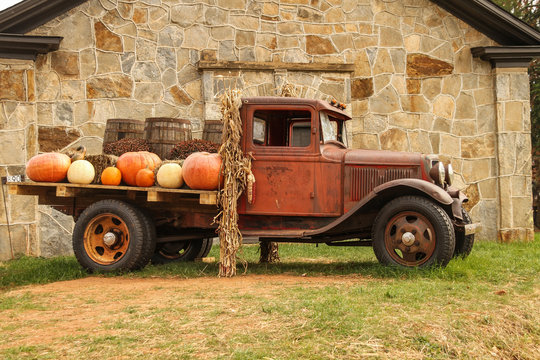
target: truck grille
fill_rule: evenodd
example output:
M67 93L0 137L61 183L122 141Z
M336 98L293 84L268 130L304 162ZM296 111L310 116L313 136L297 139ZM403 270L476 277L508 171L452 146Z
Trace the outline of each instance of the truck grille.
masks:
M387 169L356 167L351 167L350 177L351 181L350 188L351 201L359 201L371 192L377 186L392 180L407 178L412 178L416 177L416 169L408 168L399 168Z

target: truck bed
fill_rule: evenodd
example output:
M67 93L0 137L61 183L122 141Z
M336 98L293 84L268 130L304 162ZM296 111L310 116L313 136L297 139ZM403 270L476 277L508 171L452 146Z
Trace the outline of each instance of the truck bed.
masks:
M20 182L7 183L9 195L38 195L38 203L42 205L48 205L56 207L69 214L76 214L76 209L83 209L99 199L118 199L136 203L143 207L151 208L158 207L185 211L210 212L216 212L217 198L217 191L182 189L170 189L158 187L147 187L115 186L92 184L87 185L66 183L53 183L24 181Z

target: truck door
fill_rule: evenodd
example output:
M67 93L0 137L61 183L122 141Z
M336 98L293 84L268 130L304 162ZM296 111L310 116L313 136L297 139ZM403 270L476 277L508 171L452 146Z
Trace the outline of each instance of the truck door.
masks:
M274 108L268 105L260 106L255 105L248 107L246 113L247 122L245 138L245 150L252 153L255 159L252 163L252 170L256 180L253 204L248 204L244 196L241 202L239 212L245 214L264 215L316 216L318 212L316 209L315 178L316 165L320 158L319 149L318 116L316 110L308 106L294 105L287 106L287 110L283 110L283 106Z

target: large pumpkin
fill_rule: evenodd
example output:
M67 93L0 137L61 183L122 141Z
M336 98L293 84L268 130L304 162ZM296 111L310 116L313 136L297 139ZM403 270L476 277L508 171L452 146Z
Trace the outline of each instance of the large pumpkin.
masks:
M191 189L204 190L213 190L218 189L220 182L224 179L220 175L222 160L220 155L216 153L197 152L188 156L183 163L182 172L184 180Z
M69 168L71 164L71 160L67 155L59 153L46 153L42 154L36 155L29 160L26 166L26 174L31 180L39 182L59 182L65 179Z
M116 166L121 172L123 181L127 184L132 186L136 186L136 176L139 170L147 168L153 171L161 162L160 158L155 154L145 151L141 151L139 152L129 152L125 153L119 157L117 161Z
M70 183L81 184L90 184L94 180L95 174L95 170L93 165L89 161L85 160L75 160L71 165L68 170L67 175L68 180Z

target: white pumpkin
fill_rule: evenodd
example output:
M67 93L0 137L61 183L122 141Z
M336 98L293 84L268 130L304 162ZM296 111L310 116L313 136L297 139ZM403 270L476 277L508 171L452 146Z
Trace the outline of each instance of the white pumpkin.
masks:
M179 164L175 163L168 163L162 165L159 169L157 173L157 181L160 186L166 188L180 188L183 184L182 168Z
M93 165L89 161L85 160L75 160L70 166L67 173L67 178L70 183L81 184L90 184L93 180L95 176L95 170Z

